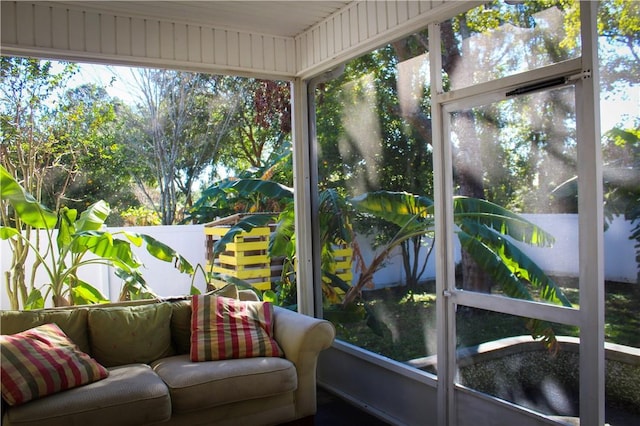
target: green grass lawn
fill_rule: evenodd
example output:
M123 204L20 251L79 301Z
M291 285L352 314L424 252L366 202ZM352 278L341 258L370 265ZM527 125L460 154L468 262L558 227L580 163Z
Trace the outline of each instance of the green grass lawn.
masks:
M365 321L337 326L338 338L371 351L399 361L403 361L436 354L435 295L432 285L425 285L410 298L402 287L365 292L363 301L381 326L377 335ZM607 282L605 298L605 340L609 342L636 347L640 347L640 285L623 283ZM530 334L526 326L526 319L520 317L468 308L459 308L456 318L458 346L464 347L511 336ZM552 324L556 335L578 336L578 328L559 324ZM570 286L562 289L573 304L578 304L578 290Z

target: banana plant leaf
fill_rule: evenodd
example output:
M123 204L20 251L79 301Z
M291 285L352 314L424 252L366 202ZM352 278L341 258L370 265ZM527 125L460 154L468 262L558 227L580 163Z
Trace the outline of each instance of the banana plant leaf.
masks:
M200 208L206 204L215 204L221 200L225 200L232 196L238 197L250 197L259 194L269 198L281 200L293 199L293 190L290 188L276 182L267 180L247 178L245 179L227 179L220 181L204 190L201 196L194 205L194 209Z
M181 272L191 275L194 274L194 268L189 261L173 249L165 244L146 234L140 234L139 236L146 244L146 248L149 253L156 258L168 262L174 262L174 266Z
M454 201L454 222L459 225L462 220L468 221L472 220L482 224L514 239L534 246L547 247L553 245L556 239L541 228L521 216L491 202L484 200L460 196L455 196ZM433 227L434 202L427 197L402 192L378 191L372 193L368 193L352 199L352 203L359 211L373 215L405 228L408 233L412 233L415 229Z
M257 179L242 179L234 181L226 181L219 187L227 192L230 190L242 196L253 196L257 193L269 198L281 200L289 199L293 199L293 189L283 185L274 181Z
M12 227L10 227L0 226L0 239L5 240L7 240L13 237L20 235L20 231Z
M209 203L216 204L216 201L221 198L226 198L226 193L221 186L221 182L208 187L202 192L201 196L193 205L192 209L196 210L200 208Z
M38 229L53 229L56 225L58 219L56 214L42 205L30 194L23 189L4 167L0 166L0 200L8 201L15 210L22 221L28 225Z
M217 216L225 216L233 213L232 204L237 201L248 200L255 200L259 196L272 200L286 203L293 200L293 190L290 188L273 181L253 178L244 178L238 179L232 178L228 178L214 184L205 189L200 197L194 204L190 210L185 220L191 221L195 220L199 223L212 220Z
M295 216L293 203L290 203L278 216L275 229L269 241L269 246L268 251L272 257L284 256L292 259L295 255Z
M522 217L500 206L485 200L460 196L454 197L454 222L459 223L462 219L467 220L472 219L516 240L535 246L544 247L551 247L555 242L554 237L536 225Z
M321 241L328 245L338 242L350 243L352 238L351 227L347 210L347 204L345 199L334 189L329 189L322 191L319 195L319 208L320 212L319 216L320 222Z
M512 297L528 300L533 300L533 298L524 284L503 261L501 257L497 254L489 247L476 237L460 230L458 236L462 247L466 250L482 269L491 275L495 283L501 286L505 293Z
M493 258L497 255L500 261L511 273L508 279L503 281L499 274L493 277L500 286L508 293L512 290L512 277L520 281L524 279L540 290L540 295L543 300L569 307L573 306L554 281L546 275L541 268L506 238L498 233L493 229L476 222L463 220L459 225L461 230L459 234L461 243L463 239L462 234L482 242L483 246L487 248L488 252L479 250L475 251L469 246L463 245L471 256L481 265L490 262L485 257ZM521 297L519 289L514 289L512 296ZM487 269L483 268L493 275L494 269L490 267Z
M111 212L111 210L107 202L100 200L90 206L80 214L80 217L75 224L76 231L83 231L100 230L104 225L106 220Z
M44 298L40 289L34 288L29 294L26 301L24 305L24 310L31 310L40 309L44 308L45 303Z
M70 296L72 299L74 305L107 303L110 301L98 290L92 286L88 283L82 280L77 279L74 285L70 287Z
M103 231L83 231L75 234L74 237L73 249L75 253L80 253L89 251L100 258L109 260L118 266L126 265L129 268L136 268L142 266L142 264L133 253L129 242L115 238L111 233Z
M133 269L129 270L125 268L119 268L115 267L115 275L123 280L123 284L121 289L120 300L134 300L154 298L158 296L147 286L146 281L137 269Z
M233 242L235 236L243 232L250 232L253 228L258 227L265 226L274 221L276 217L276 214L258 214L254 215L249 215L244 217L231 227L223 237L214 244L213 249L214 255L224 252L227 244Z
M510 241L506 237L535 246L551 246L555 241L553 236L521 216L486 200L458 196L453 199L454 222L458 227L457 234L463 247L506 293L513 297L532 300L532 296L522 280L526 280L540 290L540 297L550 302L567 306L572 306L560 289L538 266ZM404 192L376 191L352 199L352 203L357 210L383 219L400 226L400 230L388 245L392 245L416 235L425 234L433 231L433 202L428 198Z
M360 212L367 213L392 223L411 232L412 229L424 228L433 225L433 202L429 197L415 195L405 192L379 191L375 191L355 197L350 200L353 206Z
M75 223L77 216L77 210L71 209L65 207L60 210L59 215L58 234L57 232L56 240L59 253L69 250L71 245L74 241L73 236L75 233ZM76 252L83 250L76 247Z

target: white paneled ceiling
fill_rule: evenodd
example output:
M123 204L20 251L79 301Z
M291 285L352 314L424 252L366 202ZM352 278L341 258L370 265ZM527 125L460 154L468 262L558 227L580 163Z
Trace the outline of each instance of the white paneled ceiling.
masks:
M307 78L332 68L352 58L425 27L430 23L445 19L471 7L473 3L454 0L353 0L331 1L318 0L154 1L17 1L1 0L0 48L5 55L38 57L135 66L150 66L267 78Z
M314 0L266 1L251 1L237 0L235 1L87 1L45 2L61 4L70 9L80 9L98 12L103 11L119 15L143 18L154 18L167 21L206 25L212 27L285 37L295 37L347 5L352 1L318 1Z

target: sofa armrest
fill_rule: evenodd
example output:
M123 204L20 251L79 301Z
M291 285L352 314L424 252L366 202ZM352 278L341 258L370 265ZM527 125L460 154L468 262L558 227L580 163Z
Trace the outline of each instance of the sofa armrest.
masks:
M333 343L335 336L335 327L328 321L304 315L279 307L274 307L274 335L275 339L283 350L287 359L295 364L298 378L298 387L295 393L296 419L316 414L316 373L317 361L320 351L329 348Z

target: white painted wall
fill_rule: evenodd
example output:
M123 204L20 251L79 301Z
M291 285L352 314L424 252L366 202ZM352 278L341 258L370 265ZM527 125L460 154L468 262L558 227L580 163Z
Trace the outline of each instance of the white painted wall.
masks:
M518 244L526 253L547 272L565 276L577 276L578 272L577 256L578 250L577 227L578 215L524 215L528 219L554 235L556 242L552 248L535 248L522 244ZM605 233L605 277L609 280L636 283L637 267L633 242L628 239L632 224L618 217ZM123 230L150 235L173 248L194 265L205 265L205 240L203 225L180 225L178 226L167 226L108 228L113 233ZM135 248L136 253L144 264L143 275L153 290L161 296L185 295L189 293L192 278L175 270L172 264L155 259L142 248ZM80 270L80 278L91 283L112 300L117 300L122 281L107 268L100 266L92 266ZM404 273L401 265L400 250L388 259L384 269L377 272L374 277L375 288L382 288L400 283L404 280ZM5 309L9 308L4 281L5 272L10 268L11 251L7 241L0 241L0 264L3 280L0 295L0 308ZM374 253L366 238L359 238L358 241L366 263L373 259ZM431 256L424 278L431 278L435 277L434 252ZM202 291L206 287L204 276L198 272L194 284ZM46 276L41 270L37 276L37 282L45 282ZM459 260L459 248L456 249L457 255Z
M578 258L578 215L572 214L555 214L541 215L525 214L523 216L554 236L556 241L553 247L542 248L532 247L523 243L515 243L522 250L546 272L557 276L577 276L579 271ZM605 254L605 279L616 281L635 283L637 279L638 267L635 258L634 242L628 238L632 228L632 224L621 217L617 217L604 234ZM388 260L387 268L376 273L374 277L375 288L382 288L403 282L405 274L401 265L400 250ZM367 263L373 258L374 253L364 237L358 240L360 248ZM423 279L430 279L435 277L435 250L431 255ZM456 263L460 258L460 248L457 238L455 242Z
M171 226L157 226L141 227L109 228L110 232L124 231L149 235L169 246L184 257L195 267L198 263L204 268L206 262L205 255L205 238L203 225L175 225ZM143 247L134 249L137 255L144 265L142 273L149 286L160 296L166 297L189 294L192 279L189 275L179 272L172 263L160 261L147 252ZM121 286L121 281L112 271L106 276L110 300L117 300ZM203 273L199 270L195 276L194 284L203 292L206 288L206 282Z

